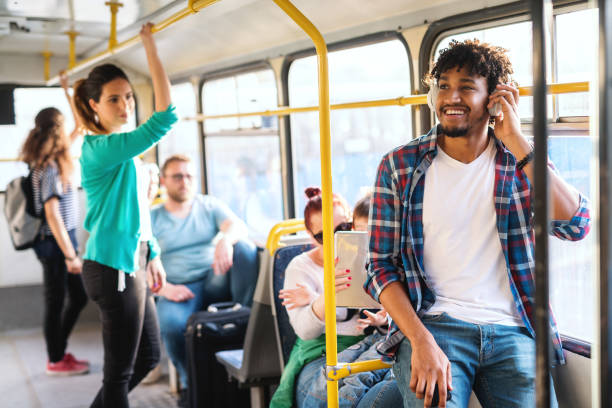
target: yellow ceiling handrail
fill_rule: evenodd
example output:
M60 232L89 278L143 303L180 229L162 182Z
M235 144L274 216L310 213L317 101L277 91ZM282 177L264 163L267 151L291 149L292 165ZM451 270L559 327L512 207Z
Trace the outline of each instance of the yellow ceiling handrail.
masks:
M69 36L69 57L68 68L71 69L75 67L76 63L76 37L77 37L79 33L73 30L70 30L64 33Z
M110 7L111 16L110 27L110 31L108 45L108 49L113 49L117 44L117 28L116 30L117 22L117 14L120 7L123 7L123 4L115 1L109 1L104 4Z
M380 100L355 102L331 105L331 110L344 109L350 109L368 107L405 105L422 104L426 104L426 95L416 95L412 96ZM283 107L276 110L271 110L256 112L216 115L198 115L195 117L184 117L183 120L195 120L200 121L206 119L214 119L230 117L257 116L275 116L288 115L294 113L299 113L319 110L315 105L314 107L309 107L293 108ZM582 92L589 92L589 82L573 82L571 83L564 83L550 84L548 87L548 93L553 94L558 94ZM526 96L532 95L533 88L529 86L524 87L519 87L519 95ZM10 162L21 161L18 159L6 159L0 158L0 162ZM52 55L49 52L47 59Z
M422 94L410 96L402 96L395 98L334 104L329 107L332 110L363 108L387 106L395 106L418 105L427 103L427 95ZM319 106L309 106L307 107L279 107L274 110L268 110L255 112L237 113L210 115L199 114L195 116L186 117L182 120L195 121L202 121L208 119L216 119L238 117L261 116L285 116L296 113L314 112L318 110ZM550 84L548 87L548 94L557 94L581 92L589 92L589 82L573 82L571 83L564 83ZM533 94L533 86L526 86L524 87L519 87L519 96L529 96Z
M140 36L136 35L122 42L110 45L108 49L77 62L74 67L70 67L65 70L67 75L71 75L84 70L111 56L120 52L140 42ZM155 33L164 29L190 15L194 14L203 9L221 0L190 0L188 6L169 17L159 22L152 27L152 32ZM47 86L59 83L59 75L45 81ZM112 32L109 38L109 43L112 39Z
M41 53L44 59L43 68L43 73L45 80L48 80L50 75L50 59L53 54L49 51L45 51Z

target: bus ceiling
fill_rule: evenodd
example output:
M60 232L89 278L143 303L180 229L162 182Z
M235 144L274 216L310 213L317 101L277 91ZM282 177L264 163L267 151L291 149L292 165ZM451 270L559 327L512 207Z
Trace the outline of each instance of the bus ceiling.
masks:
M40 85L44 76L44 55L47 55L48 84L57 83L56 75L61 69L84 68L109 57L136 72L142 72L144 54L140 47L135 47L132 52L116 54L138 42L137 32L145 21L154 21L160 30L172 24L158 39L160 54L167 63L167 70L172 78L198 68L202 73L221 66L227 67L238 59L245 61L257 54L259 60L298 51L310 45L303 32L290 22L272 1L266 0L162 0L154 2L140 0L80 2L72 0L58 0L54 2L28 2L21 0L2 0L0 4L0 53L8 64L12 57L17 66L32 65L37 67L20 72L3 69L0 81ZM337 0L330 2L319 0L298 0L293 3L310 18L325 36L327 43L354 37L375 21L382 30L398 30L459 13L510 3L505 0L468 2L441 0L426 2L414 0L388 0L384 2L366 2L358 8L352 7L352 0ZM175 46L183 38L190 38L188 55L184 52L185 48ZM195 17L183 18L211 4L210 8ZM111 28L114 15L116 35Z

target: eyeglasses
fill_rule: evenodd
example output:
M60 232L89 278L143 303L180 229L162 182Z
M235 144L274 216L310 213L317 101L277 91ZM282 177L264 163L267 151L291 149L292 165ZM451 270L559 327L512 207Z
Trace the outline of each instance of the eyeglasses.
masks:
M335 227L334 232L335 233L339 231L348 231L352 230L352 223L350 222L344 222L339 224ZM314 239L323 246L323 231L320 232L316 234L313 234Z
M179 173L167 176L167 177L171 178L174 182L180 182L183 178L187 180L185 181L192 181L194 175L190 174L185 174Z

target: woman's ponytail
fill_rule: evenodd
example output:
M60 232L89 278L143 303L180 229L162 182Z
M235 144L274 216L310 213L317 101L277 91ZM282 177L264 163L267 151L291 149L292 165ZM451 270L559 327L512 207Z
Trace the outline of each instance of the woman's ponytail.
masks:
M89 104L89 100L90 98L87 87L87 79L80 79L74 85L74 102L77 113L83 125L91 132L98 134L107 132L99 122L95 113Z

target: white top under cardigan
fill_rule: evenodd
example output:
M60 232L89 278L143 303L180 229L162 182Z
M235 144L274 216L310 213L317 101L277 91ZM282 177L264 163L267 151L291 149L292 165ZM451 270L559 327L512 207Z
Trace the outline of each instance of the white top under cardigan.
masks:
M284 289L292 289L297 288L296 284L298 283L307 287L312 292L316 294L314 299L323 294L324 283L323 285L324 271L323 267L317 265L306 252L297 256L291 261L287 267L285 275ZM325 332L325 323L318 318L313 311L312 304L288 310L287 310L291 324L298 337L304 340L314 339ZM357 327L357 320L360 314L355 314L349 321L340 321L345 319L347 315L347 308L336 307L337 329L337 335L349 335L354 336L363 334L363 331Z

